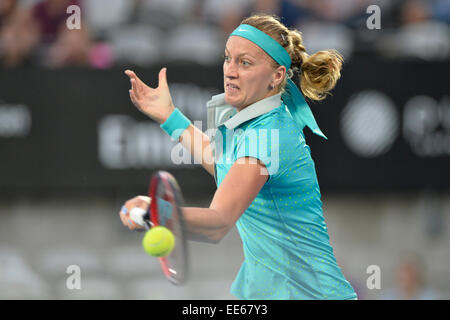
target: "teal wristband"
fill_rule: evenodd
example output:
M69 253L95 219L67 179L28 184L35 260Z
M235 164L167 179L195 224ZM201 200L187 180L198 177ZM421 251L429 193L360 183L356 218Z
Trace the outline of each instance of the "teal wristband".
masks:
M175 109L170 115L165 122L160 125L160 126L174 141L178 141L181 135L187 128L192 122L176 107Z

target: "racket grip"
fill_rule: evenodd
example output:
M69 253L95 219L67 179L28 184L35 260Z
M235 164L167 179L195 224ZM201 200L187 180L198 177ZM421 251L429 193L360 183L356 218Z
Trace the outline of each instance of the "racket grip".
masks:
M150 206L149 208L146 212L143 217L144 225L145 229L148 230L153 226L153 224L150 220Z

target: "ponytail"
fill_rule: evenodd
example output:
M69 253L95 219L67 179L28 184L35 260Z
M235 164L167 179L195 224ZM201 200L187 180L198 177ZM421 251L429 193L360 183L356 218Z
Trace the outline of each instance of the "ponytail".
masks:
M275 15L260 14L256 14L243 20L240 24L248 24L264 32L280 43L284 47L291 57L292 65L287 75L291 78L295 72L299 73L299 87L304 95L312 100L323 100L335 86L341 75L340 71L343 63L343 57L335 50L328 50L320 51L310 56L306 52L303 42L302 35L298 30L288 28L280 22L279 18ZM280 85L280 91L284 90L286 83L285 79ZM275 68L279 66L273 59L273 64Z
M304 95L312 100L324 100L326 97L335 86L341 75L340 71L342 66L343 60L342 56L335 50L326 50L324 51L320 51L310 56L306 56L306 59L301 63L300 88Z

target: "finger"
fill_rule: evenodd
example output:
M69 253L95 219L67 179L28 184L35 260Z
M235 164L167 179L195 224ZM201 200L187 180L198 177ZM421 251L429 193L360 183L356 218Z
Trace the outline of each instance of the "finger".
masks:
M129 90L130 98L130 99L135 106L137 107L136 100L136 98L132 90Z
M129 70L126 70L124 73L131 79L129 80L134 79L138 78L137 77L136 75L133 71Z
M126 215L128 211L126 207L124 206L122 206L121 210L119 212L119 216L124 226L126 226Z
M127 221L127 220L129 217L130 210L135 206L134 203L136 201L132 200L127 200L122 207L120 212L121 216L122 219L123 217L125 224Z
M151 202L151 198L147 196L138 196L138 198L144 201L148 204L152 203Z
M121 221L124 226L126 226L125 217L124 219L124 214L123 213L119 213L119 216Z
M142 221L143 215L147 212L150 202L150 198L145 196L139 195L125 202L125 203L120 212L124 221L127 226L141 228L144 226L143 219ZM142 226L139 225L141 222Z
M139 108L137 102L137 100L133 90L129 90L130 96L130 98L133 104L138 108Z
M133 230L138 228L138 225L133 221L129 218L127 220L127 225L130 230Z
M141 197L145 197L140 195L139 196L133 197L133 198L126 201L125 204L126 209L127 207L128 212L133 208L137 206L138 206L139 203L142 202L142 201Z
M120 218L124 226L125 226L132 230L139 228L141 227L133 221L130 217L130 213L133 209L129 210L131 209L127 208L127 205L129 206L129 204L125 204L126 205L122 206L121 210L119 213Z
M138 79L138 78L135 72L131 70L127 70L126 69L125 74L131 78L129 79Z
M125 214L121 213L119 215L121 221L124 226L127 226L127 220L128 218Z
M130 77L130 80L133 79L135 80L137 89L139 90L143 90L146 85L136 74L135 72L130 70L126 70L125 73L127 75Z
M137 87L139 91L140 94L144 89L146 86L146 84L135 74L134 73L134 78L136 82Z
M139 98L140 97L140 93L137 87L136 80L134 79L132 79L130 80L132 87L131 91L132 90L135 97L135 98Z
M167 68L162 68L159 73L159 80L158 87L166 87L168 86L167 79Z
M146 223L142 222L142 225L133 220L132 218L128 217L127 220L127 226L130 230L143 229L145 228L145 224Z
M131 71L130 74L130 81L133 85L134 82L134 90L135 90L137 94L140 94L142 92L143 88L143 82L139 79L135 73Z
M148 197L144 196L138 196L138 198L136 202L136 207L146 210L147 210L151 201L149 200L152 200Z
M122 224L126 227L128 226L127 222L128 218L122 213L119 214Z

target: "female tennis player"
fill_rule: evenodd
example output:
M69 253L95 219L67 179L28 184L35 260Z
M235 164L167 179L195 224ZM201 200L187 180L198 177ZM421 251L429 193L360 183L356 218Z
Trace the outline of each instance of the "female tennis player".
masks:
M130 99L139 110L161 124L161 128L190 151L210 174L215 176L218 187L209 208L183 208L188 232L196 240L219 242L233 226L237 227L242 240L245 259L231 288L231 294L240 299L356 299L356 293L343 275L330 245L328 231L323 217L321 196L313 161L302 130L307 125L315 134L326 138L318 126L304 96L312 100L324 99L340 77L342 58L335 50L321 51L309 56L306 52L300 32L283 25L276 16L254 15L245 19L231 34L226 42L223 69L225 93L213 97L208 104L208 119L217 130L213 141L196 127L173 105L166 77L166 67L160 70L158 88L149 88L130 70L125 71L131 82ZM124 203L127 210L120 213L121 221L132 230L139 226L125 214L136 206L146 210L151 199L139 196ZM202 136L201 146L194 146L194 135ZM296 72L300 80L299 89L291 79Z

